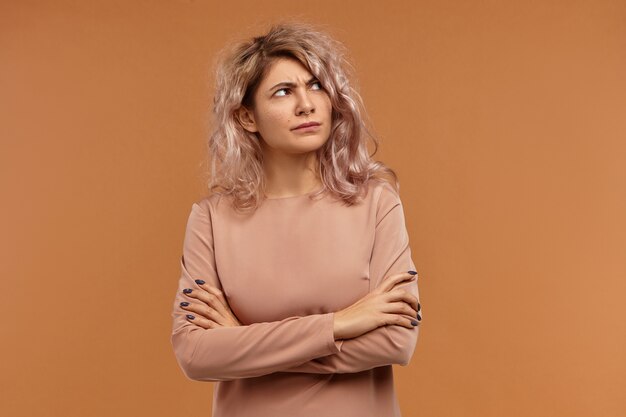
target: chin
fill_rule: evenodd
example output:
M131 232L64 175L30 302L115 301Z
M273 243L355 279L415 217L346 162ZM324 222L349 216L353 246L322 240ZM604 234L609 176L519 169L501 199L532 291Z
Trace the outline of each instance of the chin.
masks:
M301 141L297 143L291 143L291 146L285 147L285 151L292 153L299 153L316 151L324 145L325 141L317 140L313 141Z

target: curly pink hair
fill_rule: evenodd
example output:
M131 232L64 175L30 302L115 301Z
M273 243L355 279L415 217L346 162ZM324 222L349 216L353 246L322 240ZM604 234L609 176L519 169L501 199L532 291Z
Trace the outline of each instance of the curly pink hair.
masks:
M237 43L224 49L218 54L212 128L208 143L210 174L207 185L211 192L233 197L233 207L238 210L255 210L264 196L265 182L261 147L255 134L247 131L241 126L236 115L241 106L252 107L251 99L273 60L280 57L286 57L298 60L318 79L330 98L332 106L332 123L329 139L316 152L318 163L317 172L324 186L310 197L315 198L322 193L329 192L349 205L358 203L367 189L368 181L375 179L388 180L397 192L400 186L396 173L381 162L372 160L368 153L366 133L374 145L373 156L379 148L378 140L369 133L362 114L366 114L361 97L357 91L350 85L348 76L353 68L345 56L346 47L326 33L307 23L275 23L265 35Z

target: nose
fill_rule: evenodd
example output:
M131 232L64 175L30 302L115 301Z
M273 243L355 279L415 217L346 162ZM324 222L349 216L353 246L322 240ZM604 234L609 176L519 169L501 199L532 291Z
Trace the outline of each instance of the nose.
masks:
M316 110L313 103L307 92L299 93L296 112L297 115L313 113Z

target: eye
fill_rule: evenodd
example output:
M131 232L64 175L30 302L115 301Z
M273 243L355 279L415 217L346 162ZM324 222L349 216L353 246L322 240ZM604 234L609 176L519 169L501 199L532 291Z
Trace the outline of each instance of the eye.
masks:
M276 96L285 96L290 90L290 89L285 87L285 88L278 89L274 94ZM318 88L312 88L315 90L323 90L323 88L320 81L315 81L310 84L312 85L318 85ZM285 94L278 94L281 92L285 92Z
M278 90L273 94L279 96L285 96L281 94L278 94L279 92L284 91L285 91L285 92L289 90L288 88L282 88Z

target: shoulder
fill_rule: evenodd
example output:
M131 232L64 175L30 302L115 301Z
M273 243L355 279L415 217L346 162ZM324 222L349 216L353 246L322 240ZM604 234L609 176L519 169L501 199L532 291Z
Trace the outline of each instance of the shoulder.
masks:
M197 216L211 219L210 218L216 210L220 202L224 197L224 196L218 193L215 193L197 200L192 203L191 210L191 216Z
M370 197L377 207L383 209L389 206L394 206L401 203L399 194L395 187L386 180L382 179L373 179L368 186L368 194L371 193L371 197Z
M368 185L368 197L367 197L372 215L376 219L375 224L377 225L386 217L395 210L402 210L402 203L398 192L394 186L385 179L372 179Z

